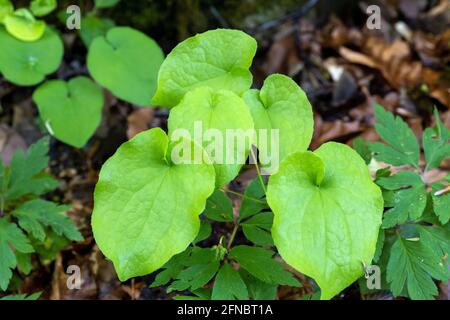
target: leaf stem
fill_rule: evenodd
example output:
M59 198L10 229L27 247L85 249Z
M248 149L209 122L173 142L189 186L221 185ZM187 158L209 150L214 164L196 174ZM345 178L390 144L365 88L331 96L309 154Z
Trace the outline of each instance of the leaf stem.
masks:
M234 227L229 240L227 244L227 250L228 252L231 248L231 246L237 233L238 227L239 229L239 224L237 223L235 223Z
M260 169L258 165L256 156L255 155L253 147L251 147L250 150L251 155L253 159L257 173L259 181L260 181L262 188L265 194L266 194L266 188L261 174Z
M224 192L233 194L238 196L244 199L248 199L248 200L263 204L267 203L266 202L262 200L257 199L246 195L235 191L230 190L226 188L222 188L220 189Z

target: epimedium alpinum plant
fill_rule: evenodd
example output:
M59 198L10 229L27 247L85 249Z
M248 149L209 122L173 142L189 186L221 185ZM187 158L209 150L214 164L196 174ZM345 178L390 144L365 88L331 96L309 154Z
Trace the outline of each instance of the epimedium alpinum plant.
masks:
M157 74L164 57L162 51L155 41L139 31L125 26L116 26L112 20L99 17L100 10L114 6L119 1L113 0L95 0L93 10L82 17L79 34L87 49L87 68L92 79L83 73L68 79L49 79L60 67L64 53L64 44L60 33L55 26L46 24L41 18L49 14L58 8L57 0L32 0L27 8L15 8L10 0L0 0L0 72L7 81L20 86L37 86L33 94L33 99L37 106L41 120L48 132L59 140L75 147L80 148L84 146L100 124L104 102L104 97L101 87L105 88L118 98L138 106L147 107L151 106L151 99L156 89ZM65 26L66 8L61 8L60 16Z
M48 138L44 138L34 144L25 152L21 150L16 151L9 165L0 162L0 290L5 291L14 288L21 275L28 275L38 263L47 264L54 259L56 253L68 245L70 241L82 241L83 237L73 222L63 213L69 210L71 206L63 205L42 198L43 195L57 188L59 184L50 174L44 171L48 164L49 159L47 155L49 148ZM10 282L14 275L16 281Z
M158 128L142 132L121 146L102 168L95 191L92 221L94 236L101 250L114 264L121 281L162 269L152 286L169 285L168 290L183 291L188 290L195 295L187 298L214 299L274 299L278 284L300 286L298 280L280 264L279 256L293 268L315 280L320 287L322 299L330 299L364 275L364 265L370 265L374 256L383 214L383 197L381 189L373 182L368 168L362 157L348 146L337 143L326 143L313 152L307 150L313 133L313 117L311 105L302 89L289 77L277 74L269 76L260 90L251 89L252 76L249 70L257 48L256 41L242 31L218 29L199 34L183 41L166 57L159 71L158 84L153 103L170 109L167 134ZM240 173L244 163L223 163L216 161L217 145L207 140L193 141L196 122L225 135L228 129L240 130L259 129L243 150L234 145L226 148L225 152L243 153L256 161L256 154L251 145L258 146L260 166L255 165L259 176L245 190L238 214L233 210L226 185ZM211 221L233 224L232 233L223 235L213 247L201 247L200 243L211 235ZM260 171L270 163L264 155L271 153L263 149L277 149L280 164L271 168L267 184ZM200 161L174 162L174 149L178 155L180 143L185 156L201 152ZM278 145L263 143L263 130L277 130L279 135ZM247 240L240 243L234 240L241 230ZM181 130L187 135L175 134Z

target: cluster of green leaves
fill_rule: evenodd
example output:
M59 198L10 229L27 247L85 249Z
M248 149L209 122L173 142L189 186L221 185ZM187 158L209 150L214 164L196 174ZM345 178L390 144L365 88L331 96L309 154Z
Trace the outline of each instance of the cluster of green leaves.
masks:
M167 291L190 291L193 295L178 295L174 299L223 299L227 300L240 299L270 300L275 299L278 285L301 286L290 272L286 271L283 265L274 258L273 241L270 234L270 230L272 226L273 213L269 211L263 188L257 178L250 183L246 189L239 213L238 220L234 218L231 200L224 191L217 190L208 198L199 233L191 246L181 253L176 255L165 264L150 287L168 285ZM248 241L253 242L253 246L247 245L232 246L234 238L229 239L225 245L222 238L219 244L210 248L202 248L198 246L200 242L210 238L212 229L211 225L214 221L225 223L234 224L234 236L241 230ZM215 276L213 287L204 288ZM232 265L239 265L241 269L237 270Z
M450 180L450 175L437 182L431 183L425 180L427 171L439 167L443 160L450 158L450 130L443 125L436 110L435 113L436 127L424 130L422 138L425 161L423 166L420 161L420 145L414 133L402 119L386 111L379 104L375 108L376 122L375 129L384 142L365 143L360 140L357 144L357 149L370 163L372 153L375 159L393 166L401 166L404 170L393 173L390 167L379 169L376 174L376 183L382 188L385 210L374 263L380 265L383 272L383 289L391 290L394 296L402 296L414 299L431 299L439 293L433 280L448 281L450 276L448 261L450 246L450 194L446 188Z
M68 244L68 240L79 241L84 239L72 221L62 213L68 210L68 206L62 205L39 198L44 194L55 189L59 184L52 176L44 171L48 164L48 139L44 138L33 145L25 152L19 149L14 155L9 166L0 163L0 289L6 291L13 275L13 270L17 267L19 272L26 275L30 273L33 267L32 256L34 252L39 253L42 262L53 258L53 254Z
M110 90L116 97L140 106L150 106L152 97L156 89L157 74L164 57L161 49L153 40L139 31L126 27L116 27L113 21L97 17L98 12L97 8L107 8L116 4L119 0L95 0L95 9L81 19L80 37L88 49L87 62L88 70L94 81L85 76L78 76L68 80L49 80L41 84L45 79L59 68L64 54L64 45L57 30L43 21L35 18L45 16L57 8L57 0L33 0L29 9L23 8L15 10L10 0L0 0L0 39L0 72L8 81L21 86L34 86L40 84L34 91L33 99L38 108L41 119L50 134L64 142L78 148L83 147L94 133L100 123L104 101L103 93L100 86Z
M273 297L278 284L298 285L297 281L274 259L275 247L282 258L295 269L315 279L321 289L321 299L329 299L358 279L365 272L361 264L370 264L374 255L383 211L382 191L373 182L365 161L352 149L339 143L327 143L314 152L307 151L313 132L312 108L303 90L289 77L277 74L268 76L261 90L250 89L253 78L249 70L257 48L256 40L241 31L217 29L187 39L174 48L161 65L153 103L171 109L168 122L168 135L158 128L141 133L122 145L103 167L95 190L92 223L94 236L100 249L112 261L121 280L151 273L163 267L164 271L158 275L154 286L170 283L169 290L190 290L200 298L250 298ZM247 189L238 215L234 214L232 206L223 188L239 174L244 163L224 163L215 158L216 153L231 152L245 158L250 154L255 158L251 145L256 145L260 152L259 162L268 167L270 159L261 156L279 148L280 165L274 168L266 186L261 175ZM205 129L213 129L225 136L228 129L245 131L251 129L279 130L279 146L261 143L260 131L246 142L244 151L239 149L216 150L217 146L206 141L194 142L188 139L195 136L195 126L199 121ZM209 220L233 225L231 235L223 234L221 240L212 249L196 247L199 239L206 239L212 229ZM203 156L188 163L173 162L170 155L181 142L190 150L199 149ZM241 231L253 247L244 242L234 246L235 235ZM189 132L189 137L174 135L178 129ZM207 289L214 276L214 284L211 290ZM221 243L227 238L225 248Z

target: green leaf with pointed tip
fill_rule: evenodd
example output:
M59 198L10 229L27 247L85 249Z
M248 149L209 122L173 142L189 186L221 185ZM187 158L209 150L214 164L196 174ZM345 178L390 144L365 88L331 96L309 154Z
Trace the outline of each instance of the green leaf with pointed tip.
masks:
M375 159L397 166L408 164L418 168L419 164L420 148L416 137L413 132L404 121L400 117L396 117L391 113L387 111L380 105L375 105L375 109L376 123L375 128L380 137L388 144L373 142L369 143L369 147L375 154Z
M372 155L368 146L367 141L364 141L361 137L357 137L353 142L353 147L358 153L365 161L366 164L369 165L371 161L372 157Z
M432 249L435 253L440 253L442 257L448 257L450 253L450 229L442 227L434 226L423 226L416 223L416 227L419 233L420 237L420 241L427 247Z
M272 227L273 221L273 212L263 212L253 216L247 220L241 223L244 235L249 240L256 244L261 245L272 245L273 242L270 231Z
M255 39L241 31L224 29L218 29L205 32L189 38L177 45L167 57L161 67L158 77L158 88L152 103L165 107L173 107L177 105L188 91L201 86L208 86L216 90L223 89L232 91L240 95L250 88L252 81L252 76L249 70L257 48Z
M171 110L168 122L169 134L175 140L180 136L187 136L203 146L213 162L216 173L216 187L221 187L235 178L246 161L249 149L253 139L253 120L243 100L233 92L224 90L215 91L207 87L201 87L188 92L179 105Z
M293 80L286 76L279 74L275 74L270 76L266 79L260 92L257 90L250 90L243 96L249 108L255 123L255 130L257 130L257 146L260 152L259 155L260 161L269 172L276 172L278 166L287 155L299 151L306 151L311 141L313 130L313 117L312 108L305 93ZM267 130L278 130L279 141L275 140L268 136L273 133Z
M176 280L170 285L169 290L183 291L189 289L190 291L198 289L202 287L208 283L214 276L219 269L220 265L220 261L216 259L215 254L209 249L201 249L211 253L205 260L191 265L187 268L183 270L176 276Z
M100 8L109 8L114 6L121 0L95 0L95 7Z
M254 300L274 300L276 297L278 285L271 284L264 282L253 276L242 268L239 271L239 272L247 287L250 297Z
M232 221L234 220L233 213L233 206L229 197L223 192L219 190L215 190L213 194L207 199L207 201L204 213L207 218L217 221L221 222Z
M427 162L426 169L427 170L434 168L439 167L443 160L450 157L450 130L443 125L438 112L435 108L434 113L435 119L437 124L436 128L428 128L424 131L423 136L423 144L426 162Z
M450 193L436 194L436 192L445 188L445 185L441 183L433 183L432 186L432 193L431 195L433 203L433 207L436 215L438 216L440 223L444 225L450 221Z
M265 197L265 192L258 177L254 179L251 181L245 190L244 194L245 196L242 200L239 212L239 219L242 220L260 212L268 207Z
M8 15L4 17L3 22L7 31L16 38L20 40L30 42L35 41L41 38L45 32L46 26L45 22L40 20L36 20L32 13L28 9L22 8L23 9L18 9L13 13Z
M33 14L38 17L44 16L52 12L57 6L57 0L33 0L30 5L30 9Z
M232 259L236 260L242 268L260 280L266 283L295 286L300 286L300 283L293 276L290 272L286 271L281 264L273 259L274 252L270 250L258 247L255 247L240 245L231 249L229 256Z
M207 221L202 219L199 232L196 238L194 239L193 244L196 244L210 237L212 232L212 228L211 224Z
M32 262L32 255L31 253L27 253L15 252L16 257L17 261L17 266L18 270L26 275L29 275L33 267Z
M414 300L429 300L439 293L432 277L440 280L445 281L448 276L447 266L441 262L440 254L420 241L411 241L399 237L391 249L389 261L387 267L387 280L390 284L391 289L394 296L402 295L406 288L410 298Z
M385 233L386 232L382 229L379 230L379 235L377 240L376 249L373 260L375 263L379 261L383 251L385 239L386 238Z
M164 58L163 52L156 42L140 31L127 27L114 27L109 30L105 36L100 36L94 39L90 46L87 61L88 69L95 81L111 91L116 97L140 106L150 106L152 97L156 89L157 77L158 71Z
M103 18L101 18L91 15L82 18L81 23L82 27L79 31L82 40L86 47L89 48L94 39L100 36L105 36L109 30L115 26L114 20Z
M83 239L74 222L69 219L68 217L61 214L69 209L71 207L62 205L62 206L52 202L40 199L37 199L26 202L12 212L15 217L18 218L19 224L22 228L31 234L38 240L43 242L46 236L44 227L50 227L57 235L64 236L70 240L77 241L82 241Z
M395 190L393 208L392 208L385 212L383 220L383 228L391 228L397 224L401 224L409 220L416 220L421 217L427 202L427 195L424 183L422 181L420 175L412 171L402 171L392 176L379 178L377 182L379 185L388 190Z
M0 0L0 23L2 23L4 18L8 15L13 13L14 11L14 7L10 0Z
M58 255L62 250L66 249L70 242L66 237L57 235L52 229L48 228L46 231L46 238L44 242L39 241L33 237L30 237L33 247L38 255L40 262L44 265L48 265L52 263L56 259Z
M387 190L396 190L401 189L407 187L419 185L423 183L420 175L412 171L406 170L398 173L392 176L380 177L376 180L377 184Z
M42 171L47 167L49 159L47 155L49 148L49 138L43 138L34 144L25 152L20 149L16 150L11 161L9 171L4 198L5 198L7 204L13 200L26 195L40 195L54 189L58 186L58 181L48 174Z
M242 300L248 300L248 292L247 288L238 271L234 270L227 262L221 268L218 273L215 280L212 292L211 300L233 300L237 299Z
M199 216L205 206L206 200L214 189L214 167L202 161L198 163L179 163L173 155L179 144L196 152L201 152L200 147L191 141L185 140L169 143L168 137L161 129L157 128L139 134L121 146L117 151L102 167L94 195L94 206L92 224L95 239L102 252L113 262L119 277L123 281L132 277L146 275L162 267L172 256L183 251L195 238L199 232L200 222Z
M18 85L27 86L35 85L44 80L45 76L52 73L57 70L61 62L63 55L63 44L61 39L51 28L47 28L44 34L39 40L32 42L25 42L17 39L10 35L0 26L0 71L7 80Z
M91 80L83 76L79 76L68 81L56 80L47 81L34 91L33 98L38 107L41 119L46 126L50 133L60 140L75 147L79 148L83 147L94 133L100 123L104 101L102 90Z
M352 149L346 145L335 143L326 143L314 152L298 152L287 157L281 164L278 172L270 178L267 191L267 200L274 214L272 233L275 245L284 260L299 271L315 279L321 289L323 299L329 299L358 279L363 273L361 262L369 266L374 255L383 211L383 200L381 191L372 181L369 171L363 159Z
M6 291L7 288L12 275L11 269L15 268L17 264L17 260L14 253L13 248L18 251L24 253L30 253L34 251L27 238L23 232L18 228L16 224L9 222L6 218L2 217L0 220L0 290Z
M166 285L169 281L176 278L177 276L183 269L186 265L186 262L189 257L190 253L192 252L192 248L187 248L186 250L178 254L173 256L162 268L163 270L155 276L155 280L150 286L150 288Z

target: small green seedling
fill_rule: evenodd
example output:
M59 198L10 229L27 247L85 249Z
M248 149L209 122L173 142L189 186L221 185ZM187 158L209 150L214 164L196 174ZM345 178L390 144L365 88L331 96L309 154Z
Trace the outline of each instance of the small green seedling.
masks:
M56 71L61 63L63 55L63 44L58 34L50 28L46 28L45 32L41 38L33 42L26 42L18 39L7 32L4 28L0 26L0 71L7 80L21 86L33 86L43 81L46 76Z
M62 141L79 148L83 147L93 134L100 123L104 101L102 90L89 78L81 77L72 78L69 82L58 80L47 81L36 89L33 95L33 99L38 107L41 118L50 133Z
M98 83L106 88L119 98L140 106L150 106L153 95L156 89L157 74L164 57L163 53L157 44L150 38L138 31L127 27L114 27L107 32L106 36L100 36L93 40L90 46L87 61L88 68L92 76Z

